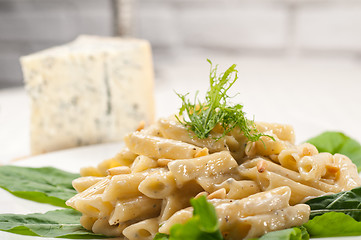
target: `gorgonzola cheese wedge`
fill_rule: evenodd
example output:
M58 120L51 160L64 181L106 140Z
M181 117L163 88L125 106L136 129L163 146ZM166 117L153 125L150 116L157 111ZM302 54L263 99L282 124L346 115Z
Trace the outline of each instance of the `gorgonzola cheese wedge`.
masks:
M69 44L48 49L37 53L22 57L21 62L26 88L31 100L31 148L32 154L36 154L84 145L121 140L126 133L134 131L142 119L147 123L151 123L154 117L153 74L153 68L150 44L146 40L88 36L81 36Z

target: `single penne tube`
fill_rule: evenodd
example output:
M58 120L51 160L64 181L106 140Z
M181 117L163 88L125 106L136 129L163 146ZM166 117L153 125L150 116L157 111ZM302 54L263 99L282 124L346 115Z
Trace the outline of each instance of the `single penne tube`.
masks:
M239 218L248 216L252 216L267 213L276 210L282 209L289 206L289 202L291 194L291 190L288 186L280 187L268 190L264 192L257 193L248 197L244 198L240 200L236 200L218 205L216 211L222 215L234 215Z
M239 180L240 179L237 169L229 169L231 170L227 173L219 174L220 175L215 175L201 176L201 175L196 178L196 182L206 191L210 193L215 191L219 189L218 187L221 183L226 181L231 178L237 180Z
M125 166L121 166L117 167L111 168L107 170L107 174L112 176L122 174L127 174L131 173L131 169L129 167Z
M237 162L234 159L228 151L224 151L215 153L205 156L197 158L178 160L173 161L168 164L168 168L172 173L178 185L180 185L186 182L199 178L207 178L211 176L215 176L225 174L230 172L238 166Z
M86 177L82 177L75 179L72 181L72 185L77 192L79 192L79 193L84 191L95 184L103 180L105 178L103 177L98 177L88 176Z
M94 224L97 219L98 218L90 217L88 216L83 214L80 218L80 222L83 227L88 230L91 231Z
M205 139L201 139L195 136L196 135L185 128L185 127L176 120L168 118L163 118L158 121L158 125L163 136L167 138L176 140L191 144L197 146L201 148L205 148L209 149L209 152L212 153L221 151L228 150L228 147L226 143L226 138L215 140L223 135L211 132L209 137Z
M114 158L109 159L105 160L98 164L98 169L102 176L106 176L108 175L108 171L109 169L122 166L122 164Z
M154 159L164 158L173 159L186 159L193 158L196 154L202 150L202 149L194 145L179 141L175 140L169 139L153 136L145 135L140 132L135 132L127 135L124 139L126 146L133 152L139 155L144 155Z
M238 181L233 178L230 178L220 184L216 184L214 188L219 189L224 188L226 191L226 195L228 199L241 199L249 196L256 193L260 192L258 185L255 181L249 180L242 180Z
M147 176L139 185L138 190L145 195L151 198L157 199L161 199L165 198L170 195L177 189L176 183L173 175L171 172L164 169L160 169L159 171L154 171Z
M193 209L190 207L178 211L169 218L169 219L162 223L162 224L159 229L159 232L169 234L170 232L170 228L175 224L184 224L191 218L193 214L192 213Z
M256 128L261 132L269 132L277 136L280 140L287 141L291 143L294 143L295 141L295 135L293 127L290 125L273 123L259 122L255 122Z
M207 196L207 199L225 199L227 195L227 192L225 188L221 188L211 193Z
M131 172L139 172L144 171L148 169L157 167L158 166L157 161L149 157L142 155L140 155L137 157L136 158L131 166Z
M159 226L159 222L158 218L150 218L152 219L147 219L133 224L127 227L123 230L123 234L127 239L132 240L153 240L158 231Z
M312 156L305 156L300 159L297 164L298 169L301 176L304 180L320 180L327 172L326 164L327 165L328 165L332 164L333 160L333 156L329 153L322 153Z
M95 194L97 195L92 195L85 198L79 198L74 204L74 208L80 212L84 213L90 217L99 218L108 217L114 208L112 204L108 202L103 201L102 199L102 195L100 194Z
M162 210L160 216L160 223L162 223L168 219L176 212L182 209L186 208L190 206L190 199L198 194L204 190L194 181L190 181L190 182L185 183L182 187L173 192L163 200Z
M300 159L300 157L296 148L288 148L281 151L278 156L278 162L279 162L281 166L294 171L298 171L298 163Z
M280 154L282 150L283 150L289 147L290 143L289 142L278 139L276 135L272 134L269 135L273 137L273 139L267 136L262 136L258 141L254 142L248 142L246 147L245 150L246 155L250 157L259 156L267 156L275 154Z
M140 196L135 198L129 199L120 200L116 202L114 209L111 214L109 218L109 224L114 225L125 222L130 220L143 219L154 217L159 215L161 208L162 201L157 199L152 199L145 196Z
M157 163L159 167L165 167L169 164L168 163L172 161L172 159L167 159L161 158L157 160Z
M113 237L121 236L123 231L129 224L127 223L123 223L115 225L110 225L107 218L98 218L94 223L92 227L92 231L97 234L102 234L108 236L115 236Z
M313 156L318 154L318 151L316 147L309 143L304 143L302 144L297 146L293 146L289 148L282 150L278 156L278 162L284 167L295 171L299 171L298 164L301 159L306 156Z
M313 145L309 143L305 143L301 144L295 147L298 149L300 157L307 156L311 156L315 155L319 153L316 147Z
M358 174L356 165L347 157L345 155L339 154L335 154L334 157L334 163L340 170L338 175L337 176L336 181L336 185L338 185L341 189L341 191L345 191L350 190L356 187L361 185L361 180Z
M149 173L150 172L141 172L139 173L134 173L117 175L113 176L104 190L102 197L104 201L115 203L114 202L120 199L130 198L142 195L142 194L138 189L139 184L142 182Z
M110 178L108 177L103 177L102 179L90 187L83 191L77 194L68 200L66 201L66 205L67 205L76 209L77 209L77 206L76 205L80 200L85 199L90 199L94 197L92 196L97 196L102 194L107 186L110 180Z
M121 166L127 166L129 167L137 156L138 155L128 149L127 147L123 147L122 149L113 159L120 163Z
M98 177L104 177L105 175L100 172L98 168L91 166L87 167L82 167L80 170L80 176L83 177L91 176Z

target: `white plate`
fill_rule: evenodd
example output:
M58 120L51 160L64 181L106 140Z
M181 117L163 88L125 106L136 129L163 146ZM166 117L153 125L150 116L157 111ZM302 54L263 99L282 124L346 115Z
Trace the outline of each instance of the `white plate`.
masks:
M77 148L41 155L22 160L14 163L14 165L36 167L52 166L63 170L76 173L81 167L88 166L95 166L103 160L113 157L121 149L122 145L121 143L111 143L109 144L103 144ZM0 188L0 213L8 213L25 214L37 212L44 213L51 210L60 209L51 205L38 203L16 197L4 190ZM43 238L14 234L0 231L0 240L46 240L55 239L59 240L59 238Z
M122 143L112 143L110 144L105 144L83 147L67 150L32 157L28 159L20 161L14 163L14 165L34 167L52 166L66 171L75 172L79 172L80 167L89 166L94 166L103 160L114 156L121 149ZM16 197L4 190L0 189L0 213L8 213L25 214L37 212L43 212L41 213L59 208L50 205L37 203L19 198ZM0 231L0 240L59 240L59 238L44 238L19 235ZM335 240L340 240L344 239L351 240L361 240L361 236L357 237L324 238L319 239L324 240L330 239Z

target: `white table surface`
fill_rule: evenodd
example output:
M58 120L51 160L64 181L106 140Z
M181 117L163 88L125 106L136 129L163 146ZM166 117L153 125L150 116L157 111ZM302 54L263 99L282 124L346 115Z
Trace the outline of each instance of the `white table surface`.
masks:
M361 69L350 64L345 64L335 61L315 61L311 62L289 61L277 59L258 59L223 56L218 56L211 59L215 63L219 63L221 71L235 62L238 66L239 78L234 87L234 92L241 92L232 101L243 103L250 119L255 115L255 120L292 124L296 132L297 141L301 142L323 131L330 130L337 130L342 131L361 142ZM208 85L209 64L205 60L207 56L196 55L198 56L188 56L157 64L155 93L157 117L169 115L176 112L180 105L180 101L173 90L181 93L194 92L198 89L204 92ZM29 102L23 88L0 90L0 163L5 163L29 155Z
M239 71L239 80L235 87L235 92L241 92L233 101L243 103L250 118L254 115L256 120L292 124L295 128L297 141L301 142L317 134L327 130L340 130L361 142L361 107L361 69L348 64L344 65L337 62L293 62L271 59L256 59L229 57L218 57L212 61L219 63L223 69L233 63L237 63ZM175 112L180 105L180 101L172 90L184 93L207 88L209 68L204 56L193 56L162 63L157 69L155 93L157 117L166 116ZM5 164L19 158L29 155L29 103L24 89L20 88L0 90L0 163ZM48 161L61 164L57 167L67 167L78 156L88 156L85 162L78 161L74 165L91 164L87 161L97 161L106 156L117 149L117 145L111 145L99 152L95 146L88 149L76 149L77 156L72 149L67 156L67 151L37 157L19 162L17 164L33 166L42 166ZM0 189L0 200L1 212L23 213L38 212L43 212L56 208L45 204L39 204L15 197ZM0 232L0 238L8 240L31 240L36 238L28 236L20 236L3 232ZM360 239L360 237L346 237L350 240ZM68 161L63 164L64 159Z

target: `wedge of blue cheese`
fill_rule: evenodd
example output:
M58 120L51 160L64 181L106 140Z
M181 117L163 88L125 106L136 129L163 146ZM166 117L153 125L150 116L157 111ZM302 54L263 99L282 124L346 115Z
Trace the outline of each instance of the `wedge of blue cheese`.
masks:
M152 58L150 45L146 40L88 36L81 36L74 41L66 45L56 47L22 57L21 62L27 92L31 100L31 122L30 133L32 154L37 154L85 145L122 140L123 136L127 133L135 130L141 121L151 123L154 119L154 104L153 87L154 83Z

